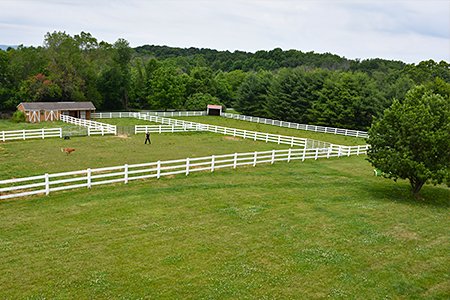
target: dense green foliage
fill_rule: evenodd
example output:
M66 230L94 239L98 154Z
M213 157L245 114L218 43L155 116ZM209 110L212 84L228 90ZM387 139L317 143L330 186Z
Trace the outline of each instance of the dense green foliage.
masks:
M363 129L370 127L373 116L380 116L383 110L391 105L393 98L401 100L409 89L416 84L426 84L439 78L446 83L450 82L449 63L442 61L438 63L431 60L421 62L417 65L381 59L352 60L328 53L323 54L293 50L284 51L278 48L270 51L258 51L254 53L238 51L234 52L192 48L185 49L148 45L132 49L126 40L119 39L113 44L99 41L89 33L82 32L72 37L64 32L53 32L46 35L42 47L20 47L0 52L0 109L13 111L18 103L25 101L92 101L99 110L148 109L204 109L205 102L220 103L246 114L298 122Z
M11 121L15 123L19 123L27 121L26 120L26 118L25 113L19 110L17 110L12 116Z
M445 98L424 86L418 86L407 93L403 102L395 100L392 106L384 112L383 118L373 124L369 131L370 136L367 141L371 146L368 156L371 163L377 168L384 172L384 176L395 180L399 178L409 180L414 194L416 195L427 181L437 184L444 182L450 182L450 109L449 93Z

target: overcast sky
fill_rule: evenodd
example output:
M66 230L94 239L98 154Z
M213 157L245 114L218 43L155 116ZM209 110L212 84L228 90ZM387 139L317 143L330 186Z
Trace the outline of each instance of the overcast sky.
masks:
M79 0L0 0L0 44L17 45L42 45L46 32L63 31L73 35L82 31L89 32L98 39L112 43L119 38L126 38L132 47L147 44L207 48L222 50L241 50L245 51L268 50L279 47L285 50L292 49L322 53L329 52L350 58L380 58L400 60L411 63L429 59L450 61L450 0L411 0L407 1L371 0L348 1L342 0L317 1L311 0L173 0Z

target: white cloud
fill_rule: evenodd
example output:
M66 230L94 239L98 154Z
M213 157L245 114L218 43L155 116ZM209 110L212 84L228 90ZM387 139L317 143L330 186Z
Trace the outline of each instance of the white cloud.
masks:
M450 61L450 0L398 1L346 1L242 0L212 1L198 0L102 1L48 0L37 1L23 0L0 0L0 44L41 45L46 31L65 31L73 35L85 30L100 40L113 42L120 37L127 39L132 46L151 44L185 47L202 47L218 49L253 51L278 47L285 49L297 49L302 51L331 52L350 58L373 58L377 57L414 62L429 59Z

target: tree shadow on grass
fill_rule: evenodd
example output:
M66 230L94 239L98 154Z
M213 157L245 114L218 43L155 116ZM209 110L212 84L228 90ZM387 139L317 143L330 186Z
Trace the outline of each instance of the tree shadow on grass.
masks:
M403 203L412 205L427 206L431 206L443 208L450 208L450 188L443 185L434 186L432 185L425 185L420 192L419 198L415 198L411 191L409 184L405 181L394 182L384 178L382 181L365 186L365 190L372 195L374 199L399 203Z

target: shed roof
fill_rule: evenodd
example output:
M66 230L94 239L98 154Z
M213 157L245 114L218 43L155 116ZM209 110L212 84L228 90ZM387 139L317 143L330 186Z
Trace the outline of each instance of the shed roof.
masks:
M210 109L222 109L222 106L218 105L207 105L207 108Z
M94 110L96 109L92 102L23 102L18 105L23 105L24 109L27 110L68 110L66 111L75 110Z

